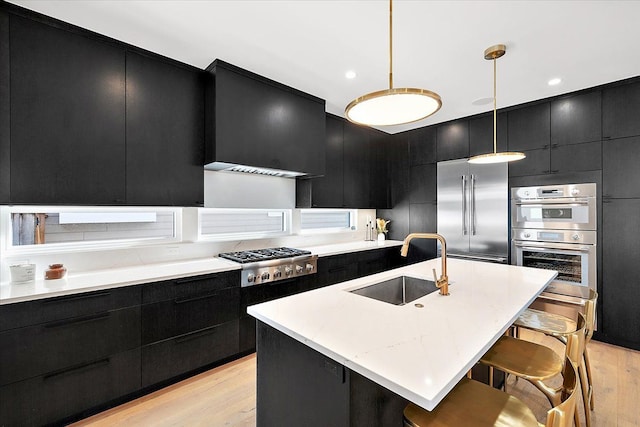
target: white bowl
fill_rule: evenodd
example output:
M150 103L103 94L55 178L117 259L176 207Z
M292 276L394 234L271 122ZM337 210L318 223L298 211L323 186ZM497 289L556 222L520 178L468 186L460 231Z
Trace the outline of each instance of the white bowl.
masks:
M19 264L17 265L11 265L10 267L11 279L12 283L24 283L31 282L35 280L36 264Z

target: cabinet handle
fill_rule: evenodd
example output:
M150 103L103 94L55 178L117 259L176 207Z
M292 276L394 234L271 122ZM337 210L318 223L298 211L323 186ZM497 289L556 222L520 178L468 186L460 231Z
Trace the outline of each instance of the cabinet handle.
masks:
M107 319L110 315L109 311L98 314L75 318L67 319L55 322L50 322L42 326L46 329L61 327L71 325Z
M111 362L109 357L96 361L74 366L55 372L44 375L43 380L45 381L70 374L82 372L88 370L93 369L107 365Z
M216 329L216 327L215 326L202 330L194 331L177 338L173 339L176 344L179 344L214 333Z
M346 266L342 266L338 267L332 268L328 270L328 273L333 273L342 271L346 270Z
M174 299L174 303L176 304L180 304L201 300L211 298L219 295L219 293L213 293L211 294L202 295L198 296L189 298L178 299Z
M89 294L80 294L63 297L56 298L52 300L46 300L41 304L47 305L66 302L71 301L86 299L97 298L108 296L112 293L109 291L100 291L102 292L97 292Z
M560 171L558 170L551 170L550 173L557 173Z
M195 276L197 277L192 277L188 278L180 279L175 280L174 285L176 285L190 283L203 281L212 279L210 278L212 277L199 277Z

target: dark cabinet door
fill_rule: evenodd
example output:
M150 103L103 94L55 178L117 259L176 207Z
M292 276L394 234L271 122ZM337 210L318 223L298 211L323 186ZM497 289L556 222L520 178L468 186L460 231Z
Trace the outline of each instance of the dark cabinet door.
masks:
M325 176L311 179L311 207L318 207L339 208L344 206L343 193L343 120L327 114L326 119L326 167Z
M388 135L380 131L370 130L369 141L370 162L369 173L370 178L369 189L369 208L385 209L390 207L390 201L391 199L389 181L387 177L389 169L388 160L388 152L390 139Z
M369 197L370 185L370 166L369 133L368 129L364 128L348 122L344 122L344 203L345 207L354 208L368 208L370 203Z
M130 394L140 389L141 380L140 348L112 355L37 377L0 387L0 425L13 426L66 425L64 420L117 398Z
M494 137L493 132L493 114L480 117L469 120L469 156L491 153L494 151L493 141ZM507 151L507 145L508 113L499 113L497 116L497 151L502 152Z
M640 82L633 83L605 88L602 95L603 137L608 138L616 138L640 135Z
M601 140L602 134L602 99L600 90L587 93L560 98L551 102L551 145L562 145L597 141Z
M640 242L636 237L634 231L640 229L640 199L614 199L603 202L603 279L602 290L603 318L601 323L605 334L616 339L624 341L624 345L632 345L635 349L640 349L640 311L638 307L640 300L640 288L638 284L640 269L638 262L640 258Z
M424 164L424 165L410 166L410 203L423 203L435 201L437 198L437 164Z
M595 142L567 145L559 145L551 147L551 173L575 172L580 171L598 170L602 169L602 141L595 141Z
M347 253L347 254L336 255L319 258L317 265L317 283L320 287L329 285L353 279L358 276L358 262L356 254Z
M636 198L640 197L640 186L636 184L640 182L640 169L638 166L638 159L640 159L640 137L632 137L613 140L603 141L603 157L602 161L603 177L603 196L617 198Z
M233 66L222 65L220 61L216 61L215 72L215 133L215 151L214 160L222 162L293 171L303 172L313 175L323 175L325 171L325 105L323 101L307 95L296 93L291 89L275 82L268 82L264 79Z
M4 12L0 10L0 204L8 204L10 201L10 110L10 63L9 54L10 50L9 41L9 16Z
M436 129L433 127L424 127L412 130L406 133L409 145L410 165L412 166L433 163L437 163L436 148Z
M203 204L204 188L203 168L204 160L204 87L201 72L189 69L127 51L126 87L126 113L127 169L126 200L129 205L160 205L195 206Z
M544 103L514 110L508 112L508 145L509 151L522 151L545 148L550 145L550 103Z
M441 161L465 158L469 156L469 124L468 120L458 120L437 127L437 160Z
M509 164L509 177L535 175L546 174L550 172L550 149L548 148L524 151L526 158Z
M108 43L79 36L70 32L13 15L10 19L11 43L10 57L11 89L11 201L15 203L90 204L123 204L125 200L125 50Z

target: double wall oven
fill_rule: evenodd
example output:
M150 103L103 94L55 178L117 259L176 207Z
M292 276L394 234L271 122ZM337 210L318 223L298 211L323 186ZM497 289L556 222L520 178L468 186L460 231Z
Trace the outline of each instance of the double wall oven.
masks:
M596 200L596 183L513 188L511 195L512 235L512 264L559 271L556 280L549 285L541 297L552 300L569 302L588 297L589 288L596 290L597 279L596 272L597 261L596 252L597 233Z

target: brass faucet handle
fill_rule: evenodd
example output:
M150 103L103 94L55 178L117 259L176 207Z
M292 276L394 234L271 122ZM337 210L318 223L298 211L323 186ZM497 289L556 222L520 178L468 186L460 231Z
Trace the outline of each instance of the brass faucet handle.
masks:
M438 280L436 270L435 268L432 269L434 280L434 281L436 284L436 286L441 287L439 286L438 285Z

